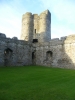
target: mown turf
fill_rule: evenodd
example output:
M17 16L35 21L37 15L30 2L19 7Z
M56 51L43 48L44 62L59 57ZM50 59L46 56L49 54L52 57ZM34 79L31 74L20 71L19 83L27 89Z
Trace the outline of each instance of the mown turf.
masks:
M35 66L27 66L23 67L14 67L0 68L0 100L75 100L75 70L60 69L56 68L50 68Z

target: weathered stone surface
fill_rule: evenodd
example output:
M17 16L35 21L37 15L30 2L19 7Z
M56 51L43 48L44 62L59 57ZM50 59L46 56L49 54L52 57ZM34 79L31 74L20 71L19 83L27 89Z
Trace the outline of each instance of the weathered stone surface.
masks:
M6 38L6 35L2 33L0 33L0 38Z
M37 14L33 14L32 16L32 13L27 13L23 15L22 20L22 29L21 40L26 40L24 41L32 42L34 38L35 39L38 39L38 42L49 42L51 38L51 13L47 10L43 12L39 15Z
M71 35L66 37L61 37L61 39L55 38L57 39L51 39L51 15L49 11L47 10L46 10L38 16L37 14L32 15L32 13L27 13L23 15L22 22L22 30L21 39L23 40L18 40L15 37L11 39L10 38L6 38L6 35L1 33L0 34L0 66L19 66L32 65L30 64L36 65L40 65L47 66L51 67L51 66L55 67L66 68L71 68L75 69L75 35ZM36 42L32 43L33 39L38 39L38 42Z
M11 39L18 40L18 38L16 37L14 37Z
M18 66L29 65L32 63L31 59L32 55L31 50L31 45L24 41L10 39L6 38L7 39L3 39L1 40L0 38L0 66L16 66L14 65Z

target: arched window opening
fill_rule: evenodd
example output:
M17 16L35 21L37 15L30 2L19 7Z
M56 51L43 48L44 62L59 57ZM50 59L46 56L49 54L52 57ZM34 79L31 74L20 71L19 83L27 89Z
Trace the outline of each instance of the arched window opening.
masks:
M51 51L47 51L46 54L46 60L45 60L47 65L52 65L53 59L53 52Z
M8 48L4 50L4 54L7 55L9 55L7 54L14 52L9 48Z
M52 58L53 54L52 51L47 51L46 54L47 59Z
M46 60L51 62L53 57L53 52L51 51L47 51L46 54Z
M7 66L12 64L12 55L13 51L9 48L8 48L4 50L4 65Z
M36 33L36 28L35 30L35 35Z

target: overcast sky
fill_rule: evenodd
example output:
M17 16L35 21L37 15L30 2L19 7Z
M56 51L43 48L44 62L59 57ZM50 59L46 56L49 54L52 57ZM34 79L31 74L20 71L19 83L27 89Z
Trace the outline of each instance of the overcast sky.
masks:
M39 14L47 9L51 12L51 37L54 38L59 38L63 36L66 36L71 34L75 34L75 0L0 0L0 31L1 33L5 33L6 35L6 36L11 38L15 36L19 38L20 38L21 32L21 28L22 22L21 24L22 19L22 15L27 12L32 12L33 14L35 13Z

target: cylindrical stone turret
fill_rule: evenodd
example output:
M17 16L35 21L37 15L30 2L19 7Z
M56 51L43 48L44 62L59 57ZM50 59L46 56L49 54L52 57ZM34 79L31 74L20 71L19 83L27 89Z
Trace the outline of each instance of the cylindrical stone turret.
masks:
M40 38L40 42L49 42L51 38L51 13L47 10L45 11L39 15L39 28Z
M27 13L23 15L22 20L22 27L21 40L26 40L24 41L32 42L33 40L33 43L35 39L36 40L39 42L49 42L51 39L51 12L50 14L49 10L47 10L43 12L39 15L37 14L33 14L32 16L32 13L28 13L27 11Z
M32 13L27 12L27 13L23 15L22 20L22 27L21 40L26 40L24 41L32 42L33 38L33 18Z

